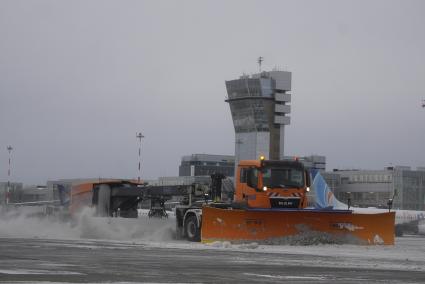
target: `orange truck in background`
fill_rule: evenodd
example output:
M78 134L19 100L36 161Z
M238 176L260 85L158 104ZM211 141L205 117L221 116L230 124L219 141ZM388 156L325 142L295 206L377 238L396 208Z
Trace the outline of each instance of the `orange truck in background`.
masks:
M137 183L131 181L119 180L98 180L94 181L80 183L73 185L70 193L69 212L72 216L78 213L86 207L92 207L96 216L103 217L110 217L117 216L129 218L137 218L137 209L138 203L142 200L143 194Z

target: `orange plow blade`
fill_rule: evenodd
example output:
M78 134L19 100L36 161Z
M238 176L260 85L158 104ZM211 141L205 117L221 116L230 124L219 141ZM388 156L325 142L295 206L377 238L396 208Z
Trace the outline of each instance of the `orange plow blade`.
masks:
M227 241L238 242L255 241L270 244L294 244L341 243L373 245L377 244L394 245L394 235L395 213L391 212L375 214L359 214L346 210L311 210L307 209L299 210L275 209L249 209L243 210L215 208L210 206L203 206L201 236L202 242Z

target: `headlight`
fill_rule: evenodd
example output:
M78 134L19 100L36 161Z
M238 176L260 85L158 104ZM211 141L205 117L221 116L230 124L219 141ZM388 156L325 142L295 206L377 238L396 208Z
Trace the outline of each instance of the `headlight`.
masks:
M263 191L267 191L267 187L265 185L263 188Z
M310 191L310 187L307 187L306 190L308 193Z

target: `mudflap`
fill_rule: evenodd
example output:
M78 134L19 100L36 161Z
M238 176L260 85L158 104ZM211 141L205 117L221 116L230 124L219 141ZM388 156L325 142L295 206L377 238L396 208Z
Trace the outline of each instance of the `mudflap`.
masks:
M284 209L226 209L203 206L201 240L205 243L217 241L246 242L256 242L270 244L310 244L325 243L375 245L393 245L395 230L395 212L390 212L374 214L360 214L347 210Z

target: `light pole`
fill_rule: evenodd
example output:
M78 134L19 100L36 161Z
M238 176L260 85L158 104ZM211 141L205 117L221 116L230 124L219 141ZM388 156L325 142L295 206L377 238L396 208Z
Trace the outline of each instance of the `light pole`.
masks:
M10 181L11 167L11 153L13 149L12 146L8 145L7 148L9 154L8 165L8 180L6 194L6 207L9 203L10 185Z
M261 56L259 57L258 58L257 62L259 66L259 71L261 74L261 67L262 63L264 60L265 59Z
M140 183L141 175L141 152L142 138L144 138L144 137L140 131L138 134L136 132L136 138L139 139L139 153L138 151L139 158L138 169L139 173L138 178L138 183Z

